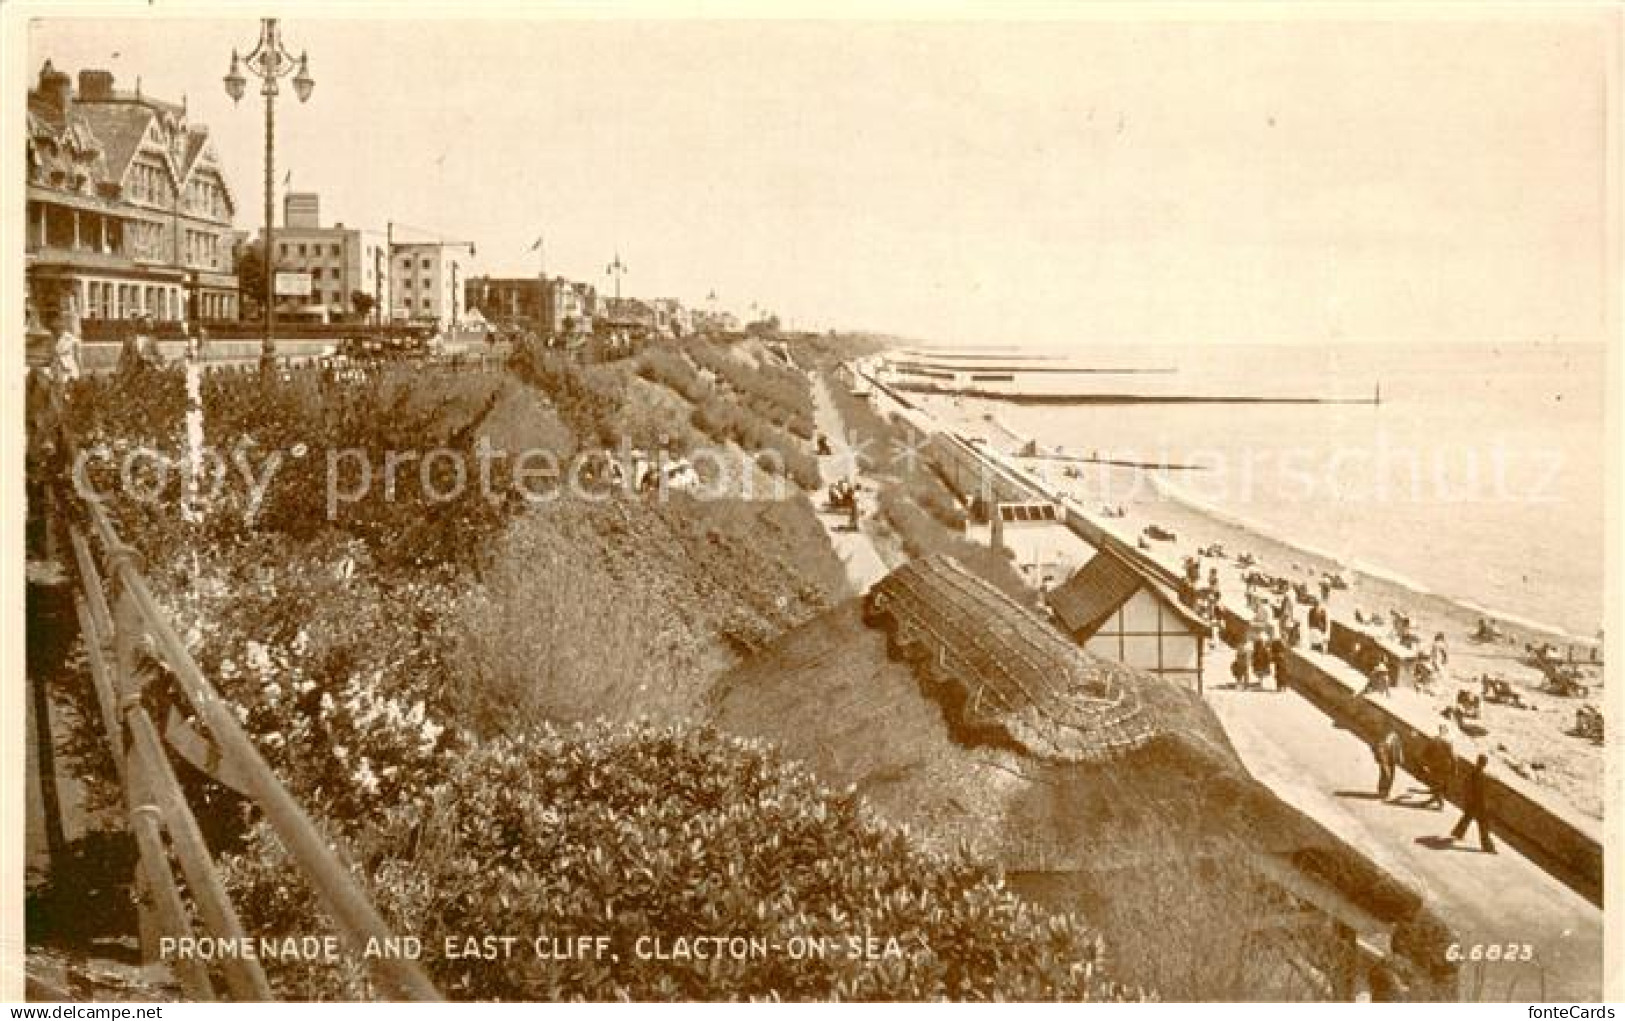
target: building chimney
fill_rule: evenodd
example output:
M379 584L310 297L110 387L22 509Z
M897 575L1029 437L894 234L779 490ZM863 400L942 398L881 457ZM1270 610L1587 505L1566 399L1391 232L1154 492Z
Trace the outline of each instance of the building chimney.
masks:
M51 61L47 60L42 67L39 78L38 92L43 99L56 110L65 113L72 96L72 80L68 74L55 70Z
M108 101L114 99L114 76L109 70L87 69L79 72L79 84L80 100L89 102Z

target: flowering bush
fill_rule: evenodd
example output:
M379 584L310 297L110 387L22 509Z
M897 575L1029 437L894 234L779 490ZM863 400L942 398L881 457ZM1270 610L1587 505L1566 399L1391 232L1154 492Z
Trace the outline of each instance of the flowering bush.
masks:
M868 816L854 792L833 793L764 746L700 729L632 725L540 730L466 749L428 795L390 811L384 824L358 845L356 859L397 929L423 940L423 964L446 993L463 999L617 999L1110 999L1126 993L1106 979L1100 939L1071 916L1046 914L1014 898L984 865L919 851L907 833ZM296 885L276 840L262 830L227 870L251 931L271 935L324 931L312 897ZM361 996L370 993L349 964L284 962L271 969L274 983L303 995ZM755 938L765 951L745 958L659 959L654 949L706 934ZM559 961L537 958L535 936L605 936L605 956ZM460 960L446 953L447 939L509 935L519 937L511 955L499 960ZM852 953L853 938L871 938L870 956ZM797 945L820 945L826 952L796 955Z
M161 587L163 601L196 662L229 703L271 767L298 799L349 832L365 829L389 805L412 797L441 777L442 752L458 739L447 723L457 670L448 655L462 588L455 573L443 568L408 581L380 582L363 543L352 540L303 545L284 540L216 549L177 569L182 574ZM192 773L186 773L203 825L228 846L240 836L244 817L238 797ZM177 703L185 718L191 707Z

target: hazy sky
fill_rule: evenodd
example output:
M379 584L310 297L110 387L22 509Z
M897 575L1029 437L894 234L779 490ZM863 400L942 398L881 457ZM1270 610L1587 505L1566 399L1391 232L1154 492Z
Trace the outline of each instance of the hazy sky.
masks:
M545 234L548 271L599 283L617 247L629 268L627 293L702 301L712 288L736 311L757 300L803 325L865 327L954 342L1605 340L1607 235L1608 57L1599 13L1559 20L1328 22L871 23L620 21L350 21L301 16L283 22L290 44L309 53L317 88L309 105L280 101L277 183L290 168L295 189L320 191L325 220L380 227L389 219L478 244L480 270L533 274L532 240ZM235 110L220 85L232 47L251 48L259 25L250 17L227 21L48 19L31 29L32 70L47 56L69 73L98 66L160 98L188 97L193 118L209 124L239 199L238 226L257 228L261 218L263 105L253 90Z

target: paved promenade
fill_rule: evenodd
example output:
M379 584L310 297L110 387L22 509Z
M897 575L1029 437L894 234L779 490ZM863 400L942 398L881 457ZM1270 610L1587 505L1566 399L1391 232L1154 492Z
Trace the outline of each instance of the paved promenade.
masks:
M861 594L888 572L870 537L861 530L852 531L846 511L832 511L824 508L825 494L821 492L812 498L820 511L819 517L844 568L853 594ZM825 488L839 480L857 477L856 459L849 445L843 420L834 404L823 375L815 373L811 375L815 408L815 426L829 441L832 453L819 459L820 471ZM864 514L872 513L874 508L873 492L867 492L859 503Z
M1320 710L1295 692L1236 691L1226 681L1209 685L1208 699L1249 771L1281 798L1317 820L1393 874L1425 892L1435 910L1455 930L1463 948L1495 944L1529 945L1532 961L1463 964L1461 996L1473 1000L1597 1000L1602 994L1603 912L1501 841L1494 855L1478 850L1476 827L1461 842L1447 839L1460 814L1453 805L1436 811L1417 807L1425 800L1420 783L1403 772L1388 803L1375 797L1377 768L1369 746L1357 736L1334 725ZM1230 650L1220 647L1210 676L1228 678Z

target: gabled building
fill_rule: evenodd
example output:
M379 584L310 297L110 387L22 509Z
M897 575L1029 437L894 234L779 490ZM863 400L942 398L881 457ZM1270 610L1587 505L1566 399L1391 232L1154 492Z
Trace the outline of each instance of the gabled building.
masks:
M238 298L232 224L237 204L204 126L190 122L185 106L144 96L138 83L134 92L117 91L110 71L82 70L76 93L72 78L46 61L26 103L26 272L29 299L53 328L68 310L84 319L89 334L97 322L149 315L162 322L237 318Z
M1046 601L1058 626L1091 652L1102 657L1170 679L1194 690L1201 690L1207 629L1206 623L1174 595L1124 557L1102 548L1063 584L1047 594Z

